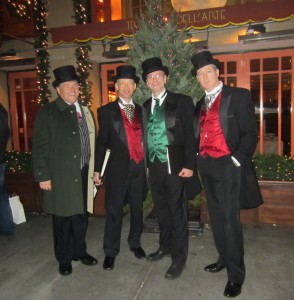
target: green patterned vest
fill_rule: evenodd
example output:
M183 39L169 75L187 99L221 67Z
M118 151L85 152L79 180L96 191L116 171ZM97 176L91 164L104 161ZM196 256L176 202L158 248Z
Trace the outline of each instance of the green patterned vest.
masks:
M167 162L167 153L166 146L168 145L168 141L166 133L165 118L165 102L160 106L154 107L153 114L150 115L147 126L148 130L148 139L149 161L153 163L156 156L162 163Z

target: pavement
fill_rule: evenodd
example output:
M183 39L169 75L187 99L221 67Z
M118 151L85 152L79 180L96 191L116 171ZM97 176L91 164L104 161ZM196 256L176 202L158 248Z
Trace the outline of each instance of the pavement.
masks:
M171 263L170 257L164 257L160 262L152 262L137 259L129 249L127 241L129 226L129 214L125 215L123 222L120 255L116 258L114 271L107 271L102 268L104 258L103 245L104 217L90 216L87 237L88 253L98 258L98 265L88 267L79 262L73 262L73 273L69 276L61 276L58 272L58 264L53 254L52 231L52 221L50 215L26 213L27 222L17 225L15 235L7 237L0 235L0 300L94 300L190 300L194 299L213 300L228 299L222 295L228 278L225 270L215 274L207 273L203 269L206 265L215 261L217 256L211 231L208 226L204 226L203 233L189 236L189 254L186 267L182 274L179 278L172 280L165 279L164 275ZM294 231L284 230L276 228L256 228L244 227L245 264L247 272L241 294L234 299L243 300L294 300ZM143 232L142 237L142 246L148 255L158 249L158 233L151 233Z

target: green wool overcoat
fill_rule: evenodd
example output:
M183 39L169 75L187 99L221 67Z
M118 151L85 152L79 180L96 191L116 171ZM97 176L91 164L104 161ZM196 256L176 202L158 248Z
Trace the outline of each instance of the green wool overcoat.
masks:
M84 213L83 202L80 164L81 150L79 129L75 105L69 105L59 97L56 100L47 104L38 111L35 122L33 138L33 159L34 177L36 182L51 180L52 184L52 191L44 191L44 212L47 213L65 217ZM95 126L92 114L89 108L85 106L81 106L85 115L89 132L91 153L88 177L88 194L87 211L93 213L93 186L94 164Z

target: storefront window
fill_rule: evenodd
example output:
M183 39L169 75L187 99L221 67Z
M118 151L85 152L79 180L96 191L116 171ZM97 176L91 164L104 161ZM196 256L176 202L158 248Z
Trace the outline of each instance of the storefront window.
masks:
M104 22L105 20L105 5L104 0L97 0L96 3L96 21L99 22Z
M294 156L294 135L293 131L294 117L291 107L294 105L294 100L292 90L294 83L292 67L294 54L292 50L278 50L280 51L261 52L231 55L221 55L216 57L221 61L221 79L226 85L248 88L251 93L253 102L255 109L255 115L259 130L259 138L255 153L272 153L280 155Z

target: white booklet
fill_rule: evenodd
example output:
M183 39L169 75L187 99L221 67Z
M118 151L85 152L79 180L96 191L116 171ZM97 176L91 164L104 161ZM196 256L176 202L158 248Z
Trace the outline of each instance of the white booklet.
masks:
M111 150L110 152L110 149L107 149L105 155L102 167L100 174L100 177L103 177L104 175L107 164L110 154Z
M94 199L97 193L97 188L95 184L94 183L93 194Z

